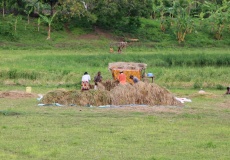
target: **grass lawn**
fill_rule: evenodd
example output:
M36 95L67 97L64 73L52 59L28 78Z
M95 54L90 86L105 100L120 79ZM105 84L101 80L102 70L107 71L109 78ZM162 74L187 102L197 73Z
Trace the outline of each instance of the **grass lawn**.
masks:
M27 98L15 99L1 98L0 101L0 159L4 160L13 159L17 160L34 159L66 159L70 160L83 159L118 159L163 160L212 159L228 160L230 156L229 146L230 128L230 96L223 96L223 91L215 90L207 90L207 95L199 95L196 90L190 89L172 89L171 92L179 97L187 97L193 100L191 103L187 102L183 108L173 107L159 106L140 108L101 108L95 107L91 108L87 107L39 107L36 98ZM47 90L36 90L35 88L34 92L44 92Z
M109 62L128 61L147 63L147 72L153 72L156 76L155 83L167 88L177 97L186 97L192 99L191 103L187 102L184 107L163 106L118 108L78 107L39 107L36 98L22 98L16 99L0 98L0 160L6 160L13 159L18 160L65 159L70 160L93 159L108 160L106 159L129 160L137 159L144 160L160 160L215 159L228 160L230 156L230 140L230 96L223 96L225 86L229 85L228 76L229 69L228 65L229 55L229 49L223 49L191 50L187 49L175 50L149 50L129 48L122 54L110 54L104 50L93 51L57 50L0 50L0 91L10 91L14 90L25 91L25 86L32 86L32 93L43 94L58 88L73 89L80 89L80 80L83 73L87 70L92 76L101 70L104 79L111 79L111 74L107 68ZM196 94L201 87L209 94L203 95ZM199 64L207 63L212 65L194 66L194 61Z
M230 58L230 49L224 49L215 48L211 49L165 49L159 50L157 49L149 50L145 48L135 48L129 47L121 54L111 54L105 48L97 51L89 50L0 50L0 67L0 85L42 86L51 87L67 87L80 88L80 81L83 74L86 70L93 78L98 71L102 71L103 80L112 79L111 73L108 69L108 64L112 62L124 61L125 62L131 62L146 63L147 67L146 72L154 73L156 77L155 82L165 87L200 88L215 88L224 89L229 85L228 78Z
M229 40L216 41L203 37L201 33L194 36L188 35L185 45L178 45L175 38L167 34L159 33L158 26L148 25L150 31L146 32L146 27L139 34L146 33L151 40L145 42L139 36L140 42L129 43L127 48L123 50L123 54L109 54L109 45L115 41L99 35L94 39L85 39L78 37L82 34L87 32L83 30L75 30L70 34L64 31L52 32L52 37L50 41L45 41L47 34L46 27L42 27L40 33L34 31L38 29L31 25L25 30L24 21L20 21L14 42L4 38L0 40L0 91L25 91L25 86L32 86L32 93L43 94L58 88L73 89L80 89L81 76L86 71L93 77L98 71L102 72L103 80L112 79L111 74L108 70L108 63L120 61L146 63L147 67L146 72L152 72L156 76L155 83L167 88L178 97L186 97L192 99L191 103L187 102L184 107L164 106L107 108L75 106L51 107L39 107L36 98L0 98L0 160L88 160L92 159L105 160L215 160L229 160L230 154L230 96L223 96L224 90L229 84L229 73L230 55ZM202 95L196 94L201 87L209 94ZM189 46L202 47L200 48L185 48ZM220 48L211 48L218 45Z

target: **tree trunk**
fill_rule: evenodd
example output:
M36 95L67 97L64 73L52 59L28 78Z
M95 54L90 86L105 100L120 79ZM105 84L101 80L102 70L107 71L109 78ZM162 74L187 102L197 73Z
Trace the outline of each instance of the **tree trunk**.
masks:
M53 15L53 4L51 0L50 3L51 9L50 14L52 18Z
M30 22L29 13L27 16L28 20L28 25Z
M51 32L51 24L49 24L48 31L48 35L47 40L51 39L50 38Z
M17 29L17 18L14 25L15 32Z
M5 13L4 9L4 5L3 7L3 17L5 17L5 14L4 11Z
M2 5L3 8L2 10L3 14L2 12L4 18L5 16L5 2L3 0L2 4L3 2L3 7Z

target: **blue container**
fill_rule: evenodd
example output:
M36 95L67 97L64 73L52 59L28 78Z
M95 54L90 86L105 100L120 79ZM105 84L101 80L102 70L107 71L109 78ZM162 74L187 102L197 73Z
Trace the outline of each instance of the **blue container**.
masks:
M153 73L147 73L147 77L153 77L154 76Z

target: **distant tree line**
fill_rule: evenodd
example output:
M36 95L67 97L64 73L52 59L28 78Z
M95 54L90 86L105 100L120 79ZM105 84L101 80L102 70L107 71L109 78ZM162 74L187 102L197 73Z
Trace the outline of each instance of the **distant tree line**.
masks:
M221 40L224 29L230 31L230 0L0 0L0 10L3 17L10 15L18 18L19 20L21 15L27 15L29 25L31 16L38 18L38 29L42 19L49 27L48 35L47 39L50 39L50 33L51 27L54 23L56 28L63 28L64 24L68 24L68 27L75 26L80 26L87 27L98 26L102 28L119 30L123 32L135 32L141 25L140 18L144 17L149 19L158 20L160 24L160 29L164 32L170 29L175 33L175 36L179 43L183 42L187 34L192 33L195 29L194 20L198 20L201 28L203 23L208 24L207 29L210 29L216 39ZM15 24L15 31L17 22L15 20L14 26Z

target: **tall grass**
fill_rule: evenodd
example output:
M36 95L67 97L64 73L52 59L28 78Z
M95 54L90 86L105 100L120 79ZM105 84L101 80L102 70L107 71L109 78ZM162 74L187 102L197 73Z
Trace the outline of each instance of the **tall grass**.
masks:
M176 86L191 87L197 85L199 81L200 86L211 87L216 87L217 85L221 85L225 86L230 84L226 80L228 76L230 61L230 53L228 49L224 50L219 49L207 50L192 50L186 49L180 50L165 50L143 51L133 51L132 48L127 48L123 54L111 54L102 50L93 52L89 51L57 50L17 51L1 51L0 56L2 60L0 63L1 67L0 72L0 79L2 84L7 84L10 80L13 83L24 85L27 83L35 85L43 85L47 84L52 85L64 85L73 86L80 85L80 80L82 75L86 70L93 77L98 71L102 71L104 79L112 79L111 73L108 70L108 63L120 61L146 63L147 67L146 72L151 72L156 75L155 82L168 86Z

